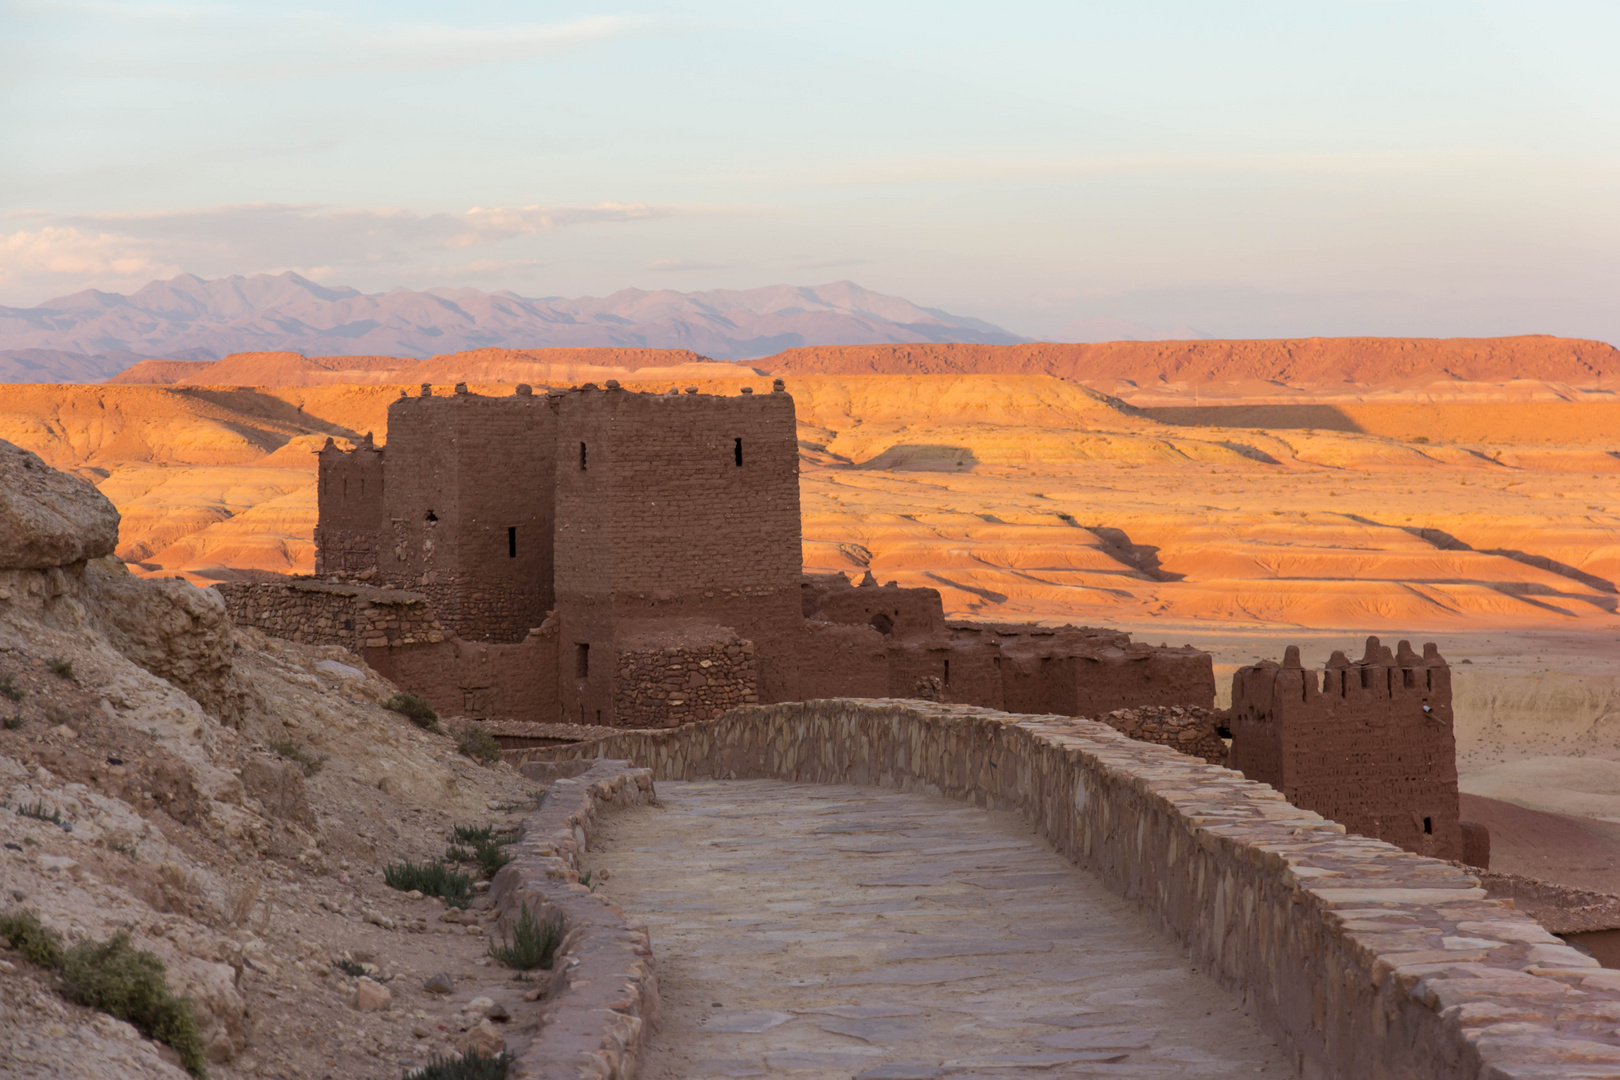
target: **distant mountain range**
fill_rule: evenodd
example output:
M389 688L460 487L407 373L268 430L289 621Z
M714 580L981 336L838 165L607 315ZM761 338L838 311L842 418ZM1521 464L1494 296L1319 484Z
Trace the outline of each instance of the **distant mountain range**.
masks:
M327 287L290 272L205 280L190 274L152 283L129 295L88 290L28 308L0 307L0 382L72 382L101 380L144 358L215 360L234 352L296 351L312 356L376 355L424 357L480 348L608 347L685 349L720 360L746 360L802 346L928 342L1015 343L1026 340L993 325L873 292L847 281L812 287L781 286L700 292L624 290L602 298L525 298L508 291L489 293L469 288L365 294L348 287Z

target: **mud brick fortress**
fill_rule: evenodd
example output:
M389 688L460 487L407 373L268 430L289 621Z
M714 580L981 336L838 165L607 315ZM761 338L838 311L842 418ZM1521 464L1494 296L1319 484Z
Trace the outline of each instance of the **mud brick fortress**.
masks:
M918 698L1027 714L1099 718L1125 716L1142 731L1159 728L1142 716L1204 717L1213 739L1215 686L1210 655L1191 648L1152 647L1110 630L948 622L937 590L802 574L797 435L793 400L778 379L768 393L628 392L614 383L537 394L520 385L512 396L405 393L389 407L387 447L365 440L348 452L330 441L320 453L315 579L220 585L236 622L307 643L342 645L446 715L511 722L647 729L711 720L739 706L838 698ZM1291 647L1283 663L1244 668L1234 677L1230 766L1357 831L1426 854L1457 858L1462 852L1451 723L1449 669L1434 650L1393 654L1374 643L1356 665L1336 653L1319 681Z

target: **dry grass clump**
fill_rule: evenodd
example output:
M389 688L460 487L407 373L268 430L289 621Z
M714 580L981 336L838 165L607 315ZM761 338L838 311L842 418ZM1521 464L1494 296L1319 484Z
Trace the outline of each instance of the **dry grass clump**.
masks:
M514 837L496 837L491 826L477 827L458 825L453 827L450 846L446 849L445 862L477 863L485 878L492 879L497 872L514 858L503 849L515 841Z
M268 742L269 748L284 759L292 761L302 766L306 775L311 777L322 771L330 755L314 753L306 746L290 739L273 739Z
M556 952L563 939L563 918L560 913L542 924L535 918L525 902L522 907L514 933L510 939L504 939L499 945L492 941L487 954L506 966L521 971L532 970L536 968L550 969L553 965Z
M492 1057L472 1049L459 1058L434 1058L425 1066L406 1075L405 1080L506 1080L510 1066L516 1058L506 1051Z
M17 687L14 682L15 676L10 674L0 678L0 697L4 697L14 703L21 702L26 695L25 691Z
M176 997L168 987L164 962L153 953L135 948L128 933L121 931L105 942L86 941L64 950L60 937L44 926L32 912L16 911L0 917L0 934L30 962L57 973L61 994L71 1001L127 1021L144 1034L176 1050L186 1070L198 1078L206 1075L204 1051L190 998Z
M437 733L442 733L437 713L426 699L413 693L401 692L395 694L382 704L385 708L403 715L420 728Z
M60 937L42 924L34 913L27 911L14 911L0 917L0 936L7 939L11 947L19 951L26 960L39 966L54 970L61 962L63 950Z
M470 902L471 876L453 869L441 862L414 863L408 859L401 864L387 864L384 869L384 880L390 887L400 891L418 890L424 894L443 898L448 906L465 909Z
M50 657L46 663L48 669L54 674L67 681L76 681L76 675L73 668L72 662L60 657Z
M482 763L492 763L501 759L501 748L495 738L480 728L469 726L459 732L457 740L457 750L462 754Z

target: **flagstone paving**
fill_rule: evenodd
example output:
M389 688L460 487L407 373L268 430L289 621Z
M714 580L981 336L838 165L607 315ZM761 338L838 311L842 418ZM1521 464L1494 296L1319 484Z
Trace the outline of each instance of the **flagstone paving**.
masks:
M1293 1075L1284 1053L1256 1027L1239 998L1202 975L1128 903L1056 854L1013 814L980 810L952 800L870 788L761 781L658 783L659 805L610 814L582 864L602 879L599 890L650 929L662 997L663 1025L652 1038L642 1074L648 1080L783 1076L796 1080L912 1080L1041 1077L1177 1078Z

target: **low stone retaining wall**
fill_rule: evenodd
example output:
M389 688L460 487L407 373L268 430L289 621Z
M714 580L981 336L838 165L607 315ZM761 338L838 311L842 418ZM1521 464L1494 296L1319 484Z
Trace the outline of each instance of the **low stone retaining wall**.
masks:
M651 802L654 794L651 771L620 761L600 761L560 767L530 767L528 774L551 782L539 808L524 821L518 841L506 849L515 858L497 873L490 892L503 931L510 934L525 904L542 923L561 914L566 934L557 955L553 985L545 999L542 1032L521 1054L509 1076L517 1080L631 1080L636 1076L647 1030L658 1023L659 999L646 927L630 925L620 910L578 883L577 861L602 810Z
M426 597L420 593L355 584L307 580L279 582L249 582L223 583L213 586L224 598L233 623L256 628L267 634L300 643L340 645L358 653L365 649L441 642L451 635L436 619Z
M1263 1026L1295 1059L1297 1073L1305 1078L1517 1080L1620 1076L1620 971L1606 970L1503 902L1488 899L1477 878L1451 864L1411 854L1385 842L1346 835L1341 826L1289 804L1270 787L1162 747L1131 740L1103 724L1063 717L1013 715L971 707L882 700L831 700L744 708L711 722L665 731L631 731L575 746L513 751L506 758L519 763L586 757L629 758L662 780L777 778L802 782L857 783L942 794L1020 812L1060 851L1142 906L1162 930L1184 943L1195 966L1244 994Z

